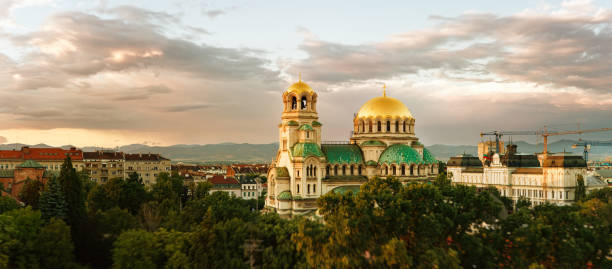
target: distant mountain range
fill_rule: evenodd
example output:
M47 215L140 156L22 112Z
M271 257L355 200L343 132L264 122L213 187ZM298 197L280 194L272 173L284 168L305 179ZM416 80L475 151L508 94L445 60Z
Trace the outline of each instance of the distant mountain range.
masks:
M278 143L262 144L254 144L223 143L219 144L193 145L151 146L140 144L134 144L122 146L113 149L129 153L158 153L174 162L191 162L204 163L235 162L247 162L270 163L275 156L278 147ZM426 147L440 160L445 161L454 156L465 153L475 155L477 154L477 145L450 145L434 144ZM572 149L572 145L577 142L574 140L561 140L549 143L548 148L550 152L570 152L574 154L582 155L583 148ZM589 157L590 160L603 160L612 155L612 147L592 147ZM517 141L518 151L521 153L529 154L542 151L542 144L533 144L522 141ZM1 144L0 149L20 149L25 144ZM101 148L93 147L82 147L82 151L94 151ZM44 144L30 145L32 147L51 147ZM69 144L61 148L71 148Z

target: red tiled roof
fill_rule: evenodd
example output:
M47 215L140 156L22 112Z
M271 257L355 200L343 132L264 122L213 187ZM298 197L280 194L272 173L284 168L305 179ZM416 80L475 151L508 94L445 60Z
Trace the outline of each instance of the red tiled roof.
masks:
M222 175L216 175L208 179L208 183L209 182L213 184L241 184L234 178L230 177L226 177Z
M60 148L36 148L22 147L21 151L11 150L0 150L0 159L11 159L34 160L62 160L69 156L74 160L82 160L83 155L81 150L74 148L67 150Z

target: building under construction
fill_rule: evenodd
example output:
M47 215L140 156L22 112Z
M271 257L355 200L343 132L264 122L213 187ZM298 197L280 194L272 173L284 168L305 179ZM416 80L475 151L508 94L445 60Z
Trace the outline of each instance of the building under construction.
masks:
M450 158L447 164L447 172L453 184L463 184L475 186L479 188L496 187L501 194L516 201L521 197L529 198L533 205L539 205L547 202L562 205L571 204L575 199L575 192L578 178L582 177L588 190L605 187L608 185L595 177L587 176L587 167L586 162L582 156L570 155L566 153L553 154L545 151L540 154L518 154L516 145L511 144L506 146L506 151L502 150L499 143L493 144L488 143L479 144L479 157L465 154ZM494 152L491 148L494 144L496 148ZM482 147L482 152L488 152L480 155ZM486 146L490 150L485 150Z

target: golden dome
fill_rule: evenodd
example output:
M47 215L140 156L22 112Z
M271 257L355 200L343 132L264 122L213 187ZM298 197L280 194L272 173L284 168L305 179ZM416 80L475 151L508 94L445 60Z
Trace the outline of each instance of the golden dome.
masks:
M300 96L304 95L306 93L311 94L315 93L314 92L311 87L307 84L301 81L301 77L300 80L297 82L293 84L287 89L286 93L294 93Z
M387 117L396 118L413 118L413 117L409 109L399 100L391 97L387 97L385 93L385 95L371 99L362 106L357 114L358 119L359 118L379 117L383 118Z
M293 84L288 88L286 92L289 93L295 93L299 96L301 96L306 93L310 94L314 93L314 92L311 87L307 84L301 81L300 81Z

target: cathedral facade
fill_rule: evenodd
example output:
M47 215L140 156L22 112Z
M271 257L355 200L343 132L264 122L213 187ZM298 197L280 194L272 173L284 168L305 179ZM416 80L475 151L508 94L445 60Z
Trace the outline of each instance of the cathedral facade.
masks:
M348 142L329 142L321 141L321 133L322 123L318 122L317 103L318 94L310 86L300 80L289 87L282 95L283 109L279 131L279 149L268 173L268 192L266 200L267 208L284 216L300 215L315 212L317 208L316 199L330 191L342 193L349 191L357 192L362 184L373 178L393 176L403 181L431 179L438 174L438 160L419 142L414 129L415 120L410 111L402 102L385 94L374 98L365 103L354 117L352 136Z

